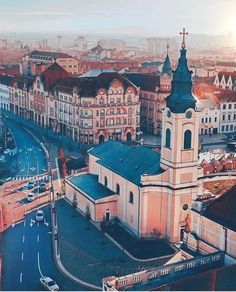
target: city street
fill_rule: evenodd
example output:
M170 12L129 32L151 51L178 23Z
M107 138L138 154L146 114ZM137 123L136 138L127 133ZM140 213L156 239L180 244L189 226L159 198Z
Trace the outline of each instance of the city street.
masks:
M2 286L3 290L21 291L24 290L44 290L39 281L41 275L49 276L58 283L60 290L84 290L84 287L79 286L59 272L54 262L52 244L49 207L43 209L45 213L45 222L35 223L35 211L27 215L24 221L7 229L1 236L1 251L3 260L2 275ZM45 154L40 144L21 126L7 119L6 124L10 129L13 134L18 150L17 160L18 164L11 174L13 178L17 177L36 176L47 172L47 162ZM11 192L11 204L19 199L22 200L21 192L25 192L21 186L16 194ZM36 187L32 192L37 193L37 187ZM22 202L29 203L24 198Z
M39 223L35 222L35 212L33 212L27 216L23 222L12 227L2 234L1 247L3 258L3 280L2 287L4 291L27 291L44 290L39 281L41 275L48 276L57 282L61 290L84 290L84 288L79 286L65 277L58 271L53 258L52 241L50 227L50 217L49 208L47 207L43 209L45 214L45 222L41 222Z
M25 129L14 122L10 121L11 120L6 120L6 126L9 127L14 137L18 150L17 159L18 163L16 167L15 172L10 175L14 176L18 176L22 177L27 176L34 176L45 173L47 170L47 163L46 159L45 154L42 148L35 140Z

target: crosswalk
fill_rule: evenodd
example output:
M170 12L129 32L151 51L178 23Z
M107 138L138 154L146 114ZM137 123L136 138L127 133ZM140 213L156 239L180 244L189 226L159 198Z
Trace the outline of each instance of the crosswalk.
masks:
M22 176L10 177L5 180L6 181L13 181L24 180L29 179L33 181L40 180L38 179L42 180L46 180L45 181L49 180L49 175L45 175L41 176Z

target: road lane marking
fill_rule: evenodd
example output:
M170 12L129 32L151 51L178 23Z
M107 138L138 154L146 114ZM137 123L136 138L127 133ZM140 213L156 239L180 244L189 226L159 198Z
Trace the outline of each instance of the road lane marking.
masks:
M43 276L43 275L41 271L39 257L39 251L38 254L38 269L41 276L42 278Z
M39 243L39 235L37 235L37 240Z
M23 235L22 240L23 244L25 240L25 235Z
M26 225L26 220L24 220L24 228Z
M22 273L20 273L20 283L22 283L22 277L23 277Z
M21 259L23 262L24 257L24 253L22 252Z
M37 226L39 226L39 222L37 222Z

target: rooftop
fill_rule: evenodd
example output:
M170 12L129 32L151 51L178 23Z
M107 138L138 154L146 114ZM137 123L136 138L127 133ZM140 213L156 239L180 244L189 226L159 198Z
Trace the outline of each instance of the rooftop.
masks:
M224 102L236 102L236 92L231 90L222 90L219 95L219 100L221 103Z
M146 91L156 92L156 89L160 87L160 76L148 74L136 73L126 73L125 76L133 83L138 87L140 87L141 90Z
M114 192L109 189L98 182L98 177L97 175L89 174L84 174L82 175L69 177L67 180L77 187L82 191L89 195L92 199L96 200L104 198L109 196L114 195Z
M137 89L134 84L133 84L128 80L118 73L116 72L102 72L102 73L95 77L67 77L63 79L59 80L58 79L57 86L58 90L61 90L65 92L71 92L75 86L79 95L85 97L93 97L97 95L97 91L102 88L108 90L111 84L114 80L119 80L122 84L122 85L125 90L130 86L134 88L136 92L138 90Z
M3 74L1 74L0 77L0 84L9 85L10 85L14 77L14 76Z
M46 57L51 59L64 58L73 58L73 57L65 53L57 52L52 52L42 51L34 50L27 54L27 56L31 57L32 58L39 58Z
M145 174L149 175L153 175L162 173L163 171L160 166L160 154L149 148L142 146L132 147L113 140L110 140L92 149L89 152L89 153L101 159L97 161L100 164L137 185L141 185L140 184L141 175Z
M117 71L113 69L106 68L104 69L92 69L82 75L79 76L82 77L96 77L102 73L114 72L118 72Z
M40 76L42 80L44 83L46 90L50 90L55 86L58 81L59 80L64 78L68 76L69 75L67 71L65 70L60 66L56 63L51 64L46 70L41 73Z
M234 231L236 231L236 185L235 185L218 198L208 205L203 215L208 218Z

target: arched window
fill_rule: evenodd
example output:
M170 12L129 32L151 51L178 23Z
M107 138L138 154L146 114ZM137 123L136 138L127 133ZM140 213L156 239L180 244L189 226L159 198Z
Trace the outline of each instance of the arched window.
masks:
M191 149L191 146L192 134L190 130L186 130L184 133L184 149Z
M171 148L171 132L169 128L167 128L166 131L166 138L165 145L167 148Z
M107 188L107 177L105 175L104 180L104 184Z
M120 185L118 184L116 184L116 192L119 196L120 194Z
M129 203L133 204L134 197L132 192L129 192Z

